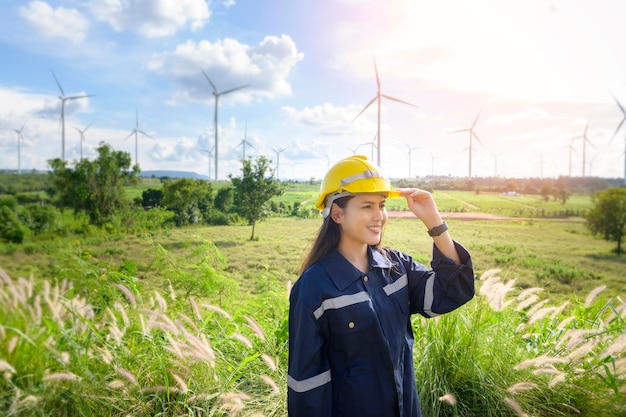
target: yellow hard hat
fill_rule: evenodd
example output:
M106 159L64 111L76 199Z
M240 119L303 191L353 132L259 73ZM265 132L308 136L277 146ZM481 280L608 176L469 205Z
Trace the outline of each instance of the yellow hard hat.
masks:
M396 197L401 196L399 192L393 189L388 178L383 175L379 168L370 161L366 156L358 155L353 155L337 162L332 166L326 174L322 182L320 189L320 193L315 206L319 210L329 211L324 209L330 208L334 199L340 196L359 193L383 193L390 197Z

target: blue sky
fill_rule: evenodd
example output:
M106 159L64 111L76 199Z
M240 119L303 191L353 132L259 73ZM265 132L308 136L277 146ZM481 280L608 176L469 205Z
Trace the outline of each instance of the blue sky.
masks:
M278 175L282 178L321 178L330 164L355 152L379 158L372 146L378 128L376 103L354 120L376 93L375 58L381 85L381 93L414 104L417 108L382 98L380 166L390 176L469 175L469 132L452 132L470 127L476 119L471 168L472 176L545 177L589 175L616 178L624 176L626 125L613 137L623 115L614 98L626 106L626 59L622 43L626 3L619 1L523 1L319 0L311 3L286 0L86 0L14 1L0 2L0 169L18 169L17 129L23 128L19 163L21 170L47 169L47 160L62 155L59 90L52 75L53 71L67 96L94 95L65 102L65 155L68 162L81 157L80 130L84 130L83 155L92 159L101 140L137 159L142 170L187 170L214 177L215 165L206 152L214 148L214 98L203 69L219 91L250 85L219 98L218 176L239 175L244 138L246 157L266 156L276 162L279 154ZM136 156L133 132L138 114L140 134ZM588 141L584 150L582 136L587 128Z

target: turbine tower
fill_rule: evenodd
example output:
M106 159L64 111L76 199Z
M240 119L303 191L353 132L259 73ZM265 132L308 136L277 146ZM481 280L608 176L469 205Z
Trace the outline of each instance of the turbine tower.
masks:
M287 146L280 149L277 149L271 148L276 154L277 161L276 165L277 165L276 173L276 177L279 181L280 180L279 175L279 163L280 153L287 149Z
M25 142L22 133L26 123L26 120L19 130L17 129L13 129L17 134L17 147L18 171L18 175L21 174L21 144Z
M135 135L135 165L138 166L138 134L140 133L145 136L150 138L154 138L153 137L146 133L140 129L139 130L138 114L138 110L136 110L136 125L132 132L123 140L126 140L133 135Z
M61 93L59 97L61 101L61 118L60 118L62 133L62 160L65 161L65 105L66 101L78 99L83 98L93 97L93 95L87 95L87 94L72 96L66 96L62 87L53 71L51 70L52 74L59 89Z
M242 146L243 150L243 154L242 159L245 160L245 154L246 144L256 150L256 149L247 139L247 126L246 124L244 137L242 140L235 148L235 149L239 147L240 146Z
M408 179L412 178L411 174L412 156L411 158L412 150L418 149L418 147L410 147L406 142L405 144L408 150L408 154L409 168L408 172L409 174Z
M472 178L472 163L473 141L473 137L480 143L484 146L474 131L474 128L480 115L480 111L470 128L462 129L451 131L449 133L469 132L469 178Z
M619 131L626 121L626 111L622 105L617 99L614 95L613 97L617 104L622 114L622 119L616 129L609 143L610 144ZM626 185L626 148L625 146L624 159L624 175L623 184ZM625 139L626 141L626 136Z
M80 136L80 158L82 161L83 157L83 144L85 140L84 135L84 134L93 123L92 121L88 126L83 129L82 130L77 127L73 127L79 132Z
M201 149L201 152L209 154L208 155L208 163L209 161L208 170L208 177L210 181L212 168L211 164L211 160L213 157L213 152L214 148L211 148L211 150Z
M588 142L591 146L592 145L587 136L587 133L589 124L588 121L583 134L584 135L577 136L571 139L573 140L582 139L583 144L582 159L582 176L584 179L586 172L586 145Z
M214 129L215 141L214 145L215 171L215 181L219 180L218 179L218 105L220 96L242 89L249 86L249 84L230 89L222 92L218 92L216 87L202 68L201 69L203 74L213 89L212 93L215 98L214 123Z
M380 79L378 74L377 67L375 59L374 60L374 64L377 86L377 92L375 96L370 101L353 120L353 122L375 101L377 101L377 106L378 110L377 117L377 164L380 168L381 162L381 97L417 108L418 106L387 95L381 93Z

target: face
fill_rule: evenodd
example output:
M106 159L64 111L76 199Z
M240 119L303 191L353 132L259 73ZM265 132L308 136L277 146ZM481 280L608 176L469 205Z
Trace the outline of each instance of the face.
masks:
M387 212L385 207L386 199L385 195L371 194L358 194L349 200L346 206L342 209L334 204L331 211L331 215L334 221L339 225L341 231L340 244L369 245L377 245L381 240L383 228L387 220Z

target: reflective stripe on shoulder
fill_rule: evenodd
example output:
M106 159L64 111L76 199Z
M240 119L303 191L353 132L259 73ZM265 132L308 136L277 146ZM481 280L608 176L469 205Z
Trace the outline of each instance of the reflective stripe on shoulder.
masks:
M308 391L329 383L332 379L330 370L329 370L310 378L303 380L299 381L295 379L288 375L288 387L294 391L299 393Z
M323 315L326 310L343 308L348 306L370 300L368 293L362 290L361 292L349 295L345 295L337 297L324 300L318 309L316 309L313 313L316 319L319 319Z
M400 290L408 285L408 281L407 274L402 275L402 276L392 283L385 286L383 289L387 295L388 296Z
M424 295L424 313L430 317L435 317L440 314L432 312L432 307L434 300L434 283L435 275L433 274L428 278L425 286Z

